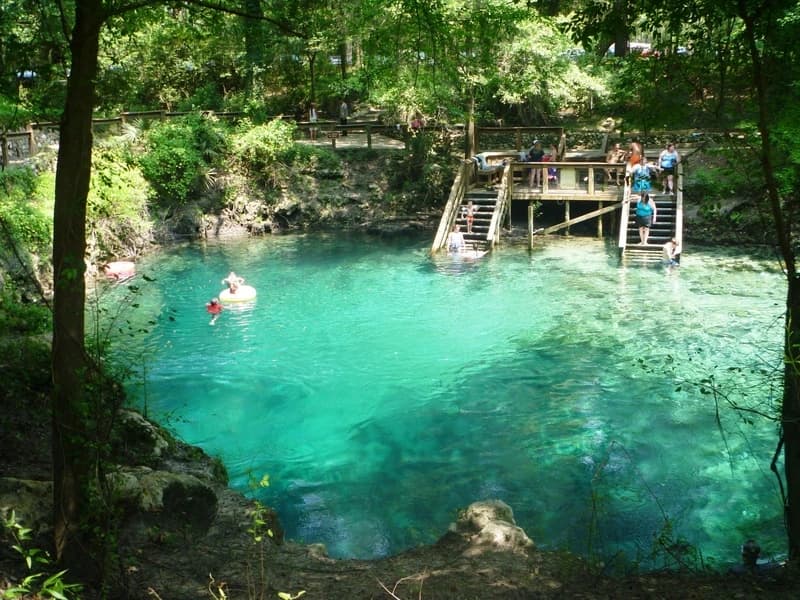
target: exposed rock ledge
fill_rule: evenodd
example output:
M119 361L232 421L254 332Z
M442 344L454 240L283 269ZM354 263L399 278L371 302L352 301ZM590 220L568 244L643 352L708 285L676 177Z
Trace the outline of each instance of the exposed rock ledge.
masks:
M694 598L759 597L766 591L773 598L791 597L784 587L758 582L709 577L682 580L680 575L635 577L621 581L600 577L586 563L567 553L539 552L524 531L515 524L512 509L500 500L481 500L464 509L446 533L434 544L375 561L329 559L323 545L285 542L275 514L261 513L274 536L256 544L250 531L257 506L229 488L222 465L199 450L178 441L134 412L124 411L120 420L124 428L117 449L122 464L112 476L124 517L118 548L123 572L118 574L111 598L172 600L222 598L218 586L224 585L226 598L276 598L279 592L295 594L305 590L304 599L355 600L372 598L474 600L581 597L586 598ZM49 535L52 482L2 478L0 482L0 513L14 509L19 519L40 535Z

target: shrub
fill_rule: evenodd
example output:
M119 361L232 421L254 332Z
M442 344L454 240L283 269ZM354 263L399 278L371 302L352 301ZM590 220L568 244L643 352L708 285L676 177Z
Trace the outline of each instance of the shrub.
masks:
M277 160L293 170L303 173L340 176L342 169L342 162L338 154L329 149L303 144L295 144L278 154Z
M0 331L21 334L41 334L50 330L52 322L52 313L48 307L37 304L20 302L12 290L10 284L4 284L0 290Z
M245 121L241 123L238 135L233 144L233 157L242 169L252 174L265 174L268 169L273 166L280 155L290 150L294 144L295 124L290 122L285 122L279 119L275 119L263 125L253 126L251 122Z
M227 138L220 124L215 119L196 115L176 120L159 123L150 130L146 137L146 153L138 161L144 176L152 187L157 201L163 205L183 205L206 179L206 175L218 164L225 150Z
M46 254L50 247L52 234L51 227L51 218L44 214L40 208L37 196L37 176L30 168L10 169L0 172L0 208L0 221L5 239L19 246L18 250L23 250L31 253Z

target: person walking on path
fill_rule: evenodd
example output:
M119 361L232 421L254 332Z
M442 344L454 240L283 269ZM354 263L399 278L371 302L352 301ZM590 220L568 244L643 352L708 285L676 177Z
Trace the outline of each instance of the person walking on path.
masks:
M349 111L349 107L346 101L343 100L340 106L339 113L340 121L340 125L343 125L341 136L347 136L347 131L346 127L348 123Z
M308 119L310 125L309 129L309 133L311 141L315 141L317 134L317 127L318 117L316 105L313 101L310 105Z

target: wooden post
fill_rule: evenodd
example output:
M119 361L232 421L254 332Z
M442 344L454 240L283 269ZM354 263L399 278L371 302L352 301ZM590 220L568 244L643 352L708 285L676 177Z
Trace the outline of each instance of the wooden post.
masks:
M588 169L587 192L589 196L593 196L595 192L594 171L594 167L589 167Z
M565 221L569 221L570 219L570 202L569 200L565 200ZM570 234L569 228L568 226L565 230L565 235L569 236Z
M37 152L36 142L34 134L34 130L32 124L28 123L26 127L26 130L28 134L28 143L29 155L32 156Z
M534 220L534 202L530 200L528 208L528 228L529 246L529 250L533 250L533 242Z
M371 127L370 125L366 125L366 129L367 141L368 149L372 149L372 144Z
M0 142L2 142L2 149L0 153L2 156L2 165L4 169L8 166L9 162L8 153L8 139L4 134L0 138Z
M603 215L599 215L597 223L597 237L602 240L603 237ZM603 207L603 202L598 200L598 210L601 210Z

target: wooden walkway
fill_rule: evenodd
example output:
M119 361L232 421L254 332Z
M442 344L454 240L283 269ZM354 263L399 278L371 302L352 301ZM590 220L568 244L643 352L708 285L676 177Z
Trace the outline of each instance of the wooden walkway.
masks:
M611 217L610 231L617 231L620 259L645 263L660 261L663 243L674 236L682 246L682 169L679 164L677 176L677 193L674 197L656 194L656 202L665 210L659 212L658 226L651 229L651 243L645 246L638 244L638 230L629 204L635 198L624 184L624 172L619 173L621 185L616 185L616 170L624 170L624 165L586 160L588 153L565 153L568 160L531 163L518 161L519 152L485 152L490 168L480 171L473 160L463 161L455 180L431 249L432 254L446 248L448 234L456 224L464 230L466 205L479 206L472 233L465 237L472 248L488 251L500 241L502 226L511 227L511 210L514 203L527 202L527 212L529 247L533 248L534 237L562 231L567 233L572 225L596 219L597 237L604 237L604 220L606 215ZM554 225L537 228L534 219L538 205L554 202L563 208L563 221ZM531 186L531 169L541 170L541 185ZM571 214L574 203L581 206L576 217ZM586 202L594 205L586 212Z

